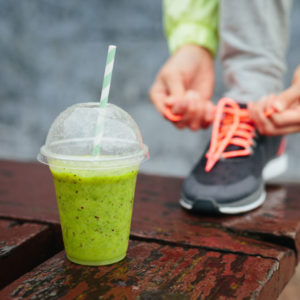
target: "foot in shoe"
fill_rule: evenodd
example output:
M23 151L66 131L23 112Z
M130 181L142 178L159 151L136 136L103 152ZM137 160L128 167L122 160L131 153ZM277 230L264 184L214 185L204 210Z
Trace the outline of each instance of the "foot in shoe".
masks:
M184 182L180 203L186 209L201 212L232 214L243 213L254 209L263 204L266 196L264 186L263 173L267 173L268 165L274 165L268 173L273 171L278 175L286 170L287 162L285 155L278 158L283 152L284 139L280 136L276 137L261 136L255 129L254 123L250 120L246 105L236 103L233 99L224 98L219 101L217 106L210 144L204 154Z

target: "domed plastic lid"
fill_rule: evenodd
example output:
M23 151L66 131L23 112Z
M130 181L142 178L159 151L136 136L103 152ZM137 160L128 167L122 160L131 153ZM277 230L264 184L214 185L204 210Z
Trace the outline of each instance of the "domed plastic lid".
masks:
M100 108L97 102L75 104L61 113L55 120L49 130L45 145L41 147L38 160L51 166L62 166L70 168L106 168L139 165L148 155L148 147L143 144L141 133L137 125L128 113L117 106L112 104L107 104L104 108ZM99 140L99 147L95 155L95 148Z

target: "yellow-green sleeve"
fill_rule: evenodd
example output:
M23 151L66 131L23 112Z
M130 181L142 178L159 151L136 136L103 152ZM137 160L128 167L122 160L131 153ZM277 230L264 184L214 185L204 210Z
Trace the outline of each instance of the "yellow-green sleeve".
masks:
M211 51L214 56L217 52L218 42L218 12L219 0L164 0L163 5L164 23L165 33L167 37L170 52L174 53L177 49L186 44L193 43L204 47Z

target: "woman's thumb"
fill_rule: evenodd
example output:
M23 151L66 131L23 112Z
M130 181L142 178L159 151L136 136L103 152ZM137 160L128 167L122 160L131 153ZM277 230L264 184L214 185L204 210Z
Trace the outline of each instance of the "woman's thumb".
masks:
M294 86L292 86L280 94L276 97L275 98L274 103L271 105L279 112L281 112L291 106L294 102L298 100L300 96L300 92L298 87Z

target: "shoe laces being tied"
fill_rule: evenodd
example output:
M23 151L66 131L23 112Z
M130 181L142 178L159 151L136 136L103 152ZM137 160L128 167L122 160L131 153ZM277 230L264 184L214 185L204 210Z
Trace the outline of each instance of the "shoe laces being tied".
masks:
M219 102L216 109L215 120L214 118L212 133L210 146L208 152L206 153L207 163L206 161L205 171L208 172L212 169L219 159L224 158L230 158L250 155L252 151L251 147L254 143L253 137L255 136L255 128L253 122L250 120L247 108L241 108L240 105L230 98L222 98Z

